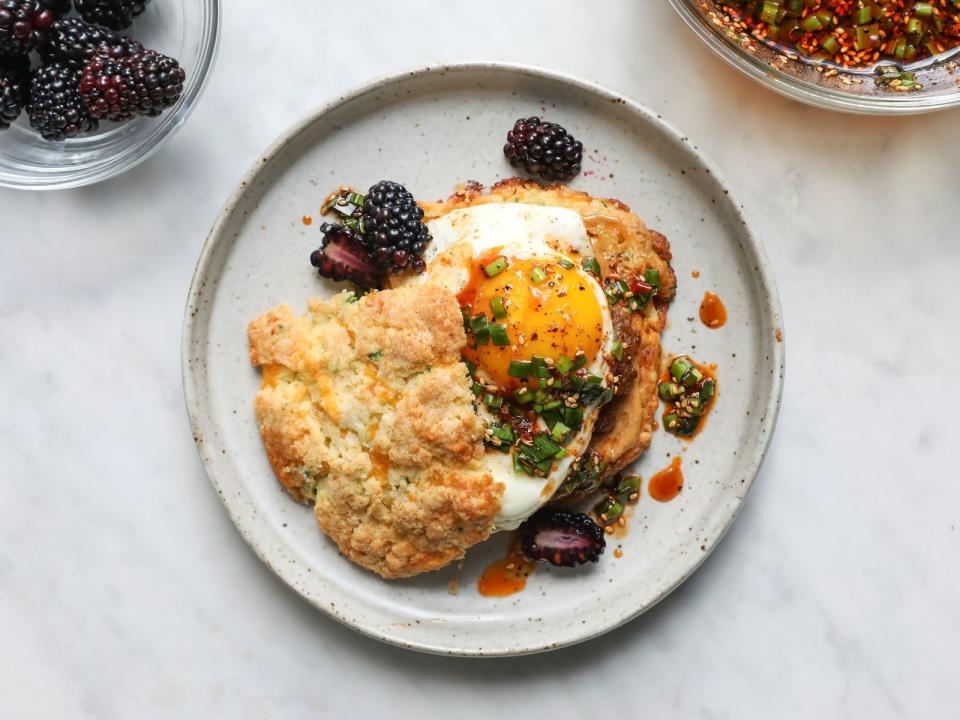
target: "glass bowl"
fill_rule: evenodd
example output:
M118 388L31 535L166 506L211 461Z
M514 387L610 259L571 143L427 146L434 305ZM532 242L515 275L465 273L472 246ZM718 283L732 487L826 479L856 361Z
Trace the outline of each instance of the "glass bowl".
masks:
M134 37L148 47L177 58L187 75L184 91L178 103L156 118L143 117L121 124L102 121L98 131L89 135L56 142L44 140L30 128L25 113L7 130L0 133L0 186L32 190L72 188L99 182L127 171L148 157L183 124L201 94L214 60L219 32L220 16L220 0L156 0L135 20L134 25L123 32Z
M799 59L789 59L784 53L763 44L743 32L730 29L721 19L726 13L716 0L669 0L677 12L702 40L727 62L750 77L778 93L817 107L855 113L884 115L915 114L948 108L960 104L960 48L901 68L913 72L922 89L908 92L897 91L877 82L881 76L877 69L845 70L826 63L809 63ZM880 61L879 66L891 66L891 62Z

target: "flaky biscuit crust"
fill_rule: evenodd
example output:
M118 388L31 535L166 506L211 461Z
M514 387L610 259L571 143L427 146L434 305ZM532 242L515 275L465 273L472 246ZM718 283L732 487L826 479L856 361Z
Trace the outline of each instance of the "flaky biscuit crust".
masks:
M461 312L454 295L435 287L412 287L373 293L358 299L345 292L328 301L310 299L308 316L297 317L287 305L272 309L250 323L248 330L251 363L263 369L263 382L253 405L270 463L281 484L297 500L314 506L319 525L350 560L386 578L408 577L442 567L491 534L503 489L482 466L482 425L473 408L473 398L459 353L465 342Z

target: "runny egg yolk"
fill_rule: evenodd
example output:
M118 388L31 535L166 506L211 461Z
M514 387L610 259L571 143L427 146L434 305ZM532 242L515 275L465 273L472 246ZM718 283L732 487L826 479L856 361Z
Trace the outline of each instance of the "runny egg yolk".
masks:
M482 269L498 256L484 259L460 294L460 303L472 317L484 313L488 320L502 325L506 328L509 344L501 347L491 342L474 347L473 337L468 334L468 344L462 355L482 369L493 383L505 390L516 388L523 382L510 376L508 371L511 361L527 361L536 356L555 360L564 355L573 360L582 350L588 364L594 362L603 344L604 322L596 283L577 267L565 268L555 262L538 259L510 260L507 269L490 278ZM507 317L496 318L494 309L501 301Z

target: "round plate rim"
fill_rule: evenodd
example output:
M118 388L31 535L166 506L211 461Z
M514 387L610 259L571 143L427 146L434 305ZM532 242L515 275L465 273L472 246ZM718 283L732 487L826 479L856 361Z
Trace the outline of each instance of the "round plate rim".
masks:
M434 654L470 657L501 657L534 654L569 646L595 638L619 627L654 607L690 577L714 550L737 518L763 461L776 428L782 399L785 364L785 338L779 292L763 246L753 231L743 207L713 164L685 135L643 104L601 84L538 66L503 62L467 61L426 66L373 79L323 104L287 129L261 153L229 196L204 242L192 277L185 309L181 342L181 371L186 407L195 443L208 478L241 536L261 561L293 591L330 618L368 637L407 649ZM731 207L743 227L745 246L755 257L760 291L772 317L777 318L780 337L772 346L771 365L775 370L765 415L770 421L762 438L758 439L748 468L743 495L717 536L689 570L646 605L564 642L523 646L504 651L475 647L445 646L427 642L417 642L367 627L331 611L315 599L303 593L267 555L253 530L231 506L219 481L209 470L203 446L203 414L199 405L199 389L191 367L192 343L197 326L202 288L216 249L229 239L222 232L237 206L263 169L307 128L342 106L401 81L425 76L478 71L512 73L565 85L626 106L642 116L677 143L685 144L728 195Z

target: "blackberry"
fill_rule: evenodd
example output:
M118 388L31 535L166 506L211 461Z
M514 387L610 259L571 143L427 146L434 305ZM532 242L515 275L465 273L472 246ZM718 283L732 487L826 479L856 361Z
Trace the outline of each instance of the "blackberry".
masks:
M7 55L0 53L0 73L6 73L14 76L20 78L26 77L30 73L31 65L30 59L28 55L21 54L13 55Z
M409 269L420 273L426 268L422 255L427 245L432 239L428 229L423 222L423 212L417 205L411 193L401 184L389 181L381 181L370 188L365 198L363 209L363 225L364 239L370 252L380 265L390 272L397 273Z
M43 61L47 63L62 61L85 63L102 47L120 42L118 36L110 30L86 22L79 18L64 18L55 20L50 28L47 43L42 52Z
M54 20L54 14L51 10L43 8L37 0L0 0L0 55L25 54L42 45L46 40L48 28Z
M567 181L579 174L581 169L583 144L579 142L559 124L543 121L539 117L519 118L512 129L508 134L504 152L513 167L523 167L529 174L538 176L548 181Z
M92 117L118 122L129 119L138 113L139 104L137 96L124 76L126 69L126 63L129 58L127 46L117 44L111 45L105 43L100 45L83 67L78 86L79 96Z
M41 8L50 10L58 16L65 15L71 11L72 4L72 0L38 0L39 4Z
M606 543L603 530L587 515L559 509L544 508L523 523L519 529L524 554L531 560L546 560L556 566L574 567L585 562L596 562L604 551Z
M164 110L174 105L182 95L186 74L175 59L150 50L145 50L138 54L133 54L124 61L122 75L123 80L126 84L133 105L137 113L151 117L160 115Z
M151 0L75 0L76 9L83 19L91 23L105 26L114 30L121 30L130 26L134 18L142 13Z
M311 253L310 262L318 271L321 276L337 281L349 280L364 288L378 288L380 284L379 280L382 270L370 255L362 238L357 232L348 227L331 223L324 223L320 228L323 238L321 247Z
M28 81L25 73L14 70L8 70L0 69L0 131L7 129L19 116L26 103L27 97Z
M28 112L31 126L46 139L55 141L73 137L81 133L95 130L98 126L97 120L88 113L77 91L81 70L70 63L56 63L37 69L31 78L28 103Z

